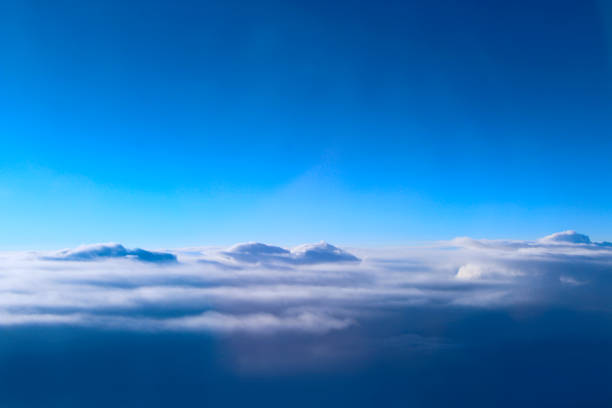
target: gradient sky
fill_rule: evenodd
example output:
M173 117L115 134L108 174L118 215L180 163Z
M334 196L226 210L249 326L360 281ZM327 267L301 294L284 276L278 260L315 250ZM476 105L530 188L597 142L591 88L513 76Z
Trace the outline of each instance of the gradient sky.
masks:
M8 1L0 3L0 246L7 248L70 246L86 242L116 241L141 246L181 246L254 240L290 244L324 239L335 243L379 245L449 238L460 235L532 239L569 228L589 233L594 240L612 240L612 127L611 56L612 8L604 2L584 1L314 1L151 1Z

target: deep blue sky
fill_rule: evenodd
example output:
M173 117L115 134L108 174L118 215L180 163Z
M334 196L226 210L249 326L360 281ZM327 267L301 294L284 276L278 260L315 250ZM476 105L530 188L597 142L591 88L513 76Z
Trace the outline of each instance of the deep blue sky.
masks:
M255 240L289 244L324 239L337 243L388 244L461 236L534 238L568 228L584 231L596 240L611 239L612 213L611 5L590 1L268 1L9 1L0 4L0 244L3 248L68 246L84 242L117 241L132 245L177 246Z

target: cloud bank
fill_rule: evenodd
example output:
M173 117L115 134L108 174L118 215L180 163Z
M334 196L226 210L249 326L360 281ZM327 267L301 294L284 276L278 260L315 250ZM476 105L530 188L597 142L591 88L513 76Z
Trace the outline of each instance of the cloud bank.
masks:
M214 333L237 333L267 334L285 332L325 333L356 328L366 322L408 310L428 308L455 310L459 308L485 309L524 306L560 306L578 310L588 308L612 311L612 247L591 241L588 236L567 230L535 241L505 241L464 238L417 247L370 249L365 248L341 249L327 243L307 244L290 249L259 243L238 244L229 248L195 248L157 252L140 249L128 249L118 244L96 244L50 253L32 251L0 253L0 325L63 325L143 331L200 331Z

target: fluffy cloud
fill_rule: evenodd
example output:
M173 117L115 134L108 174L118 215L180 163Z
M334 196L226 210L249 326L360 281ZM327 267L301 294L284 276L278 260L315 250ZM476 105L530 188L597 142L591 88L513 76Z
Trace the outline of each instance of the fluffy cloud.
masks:
M54 256L48 256L47 259L81 261L88 261L109 258L129 258L145 262L161 263L168 262L176 262L176 256L170 253L148 251L140 248L131 249L127 249L122 245L114 243L106 243L102 244L85 245L72 249L68 249L60 251Z
M223 254L230 258L234 259L238 261L251 263L277 261L285 261L290 259L291 252L290 251L280 247L253 242L243 243L234 245L225 252Z
M224 255L231 258L242 262L255 263L271 263L306 264L333 263L340 262L358 262L361 260L353 255L323 241L316 244L305 244L289 250L279 247L254 242L238 244L230 248Z
M572 230L567 230L549 235L539 240L539 242L546 243L560 243L583 244L591 244L590 238L586 235L578 233Z
M358 262L361 260L353 255L329 244L324 242L321 242L317 244L306 244L296 247L291 251L296 263L303 264L311 264L331 262Z
M162 252L126 248L118 244L91 245L50 254L36 252L0 253L0 325L74 325L136 330L193 331L260 334L287 331L318 333L347 330L371 320L376 321L407 309L440 308L501 308L522 305L542 305L612 310L609 293L612 286L612 248L602 243L592 243L588 237L574 232L563 232L535 241L498 241L464 238L418 247L343 250L326 243L304 245L290 249L258 243L239 244L229 248L195 248ZM150 264L160 262L167 264L162 268Z

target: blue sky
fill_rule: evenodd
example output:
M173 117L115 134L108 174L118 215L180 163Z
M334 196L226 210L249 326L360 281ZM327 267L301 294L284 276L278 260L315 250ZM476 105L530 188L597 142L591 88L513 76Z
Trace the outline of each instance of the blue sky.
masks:
M114 241L143 246L178 246L254 240L290 244L324 239L336 243L378 245L451 238L459 235L532 239L569 228L587 232L596 240L612 240L611 152L610 8L601 1L524 1L500 3L467 0L414 2L234 1L221 2L97 1L7 1L0 5L1 62L0 67L0 204L0 245L4 248L54 248L88 242Z
M377 0L226 0L220 1L0 0L0 404L1 408L145 406L386 407L541 407L612 406L612 91L612 2L583 0Z

